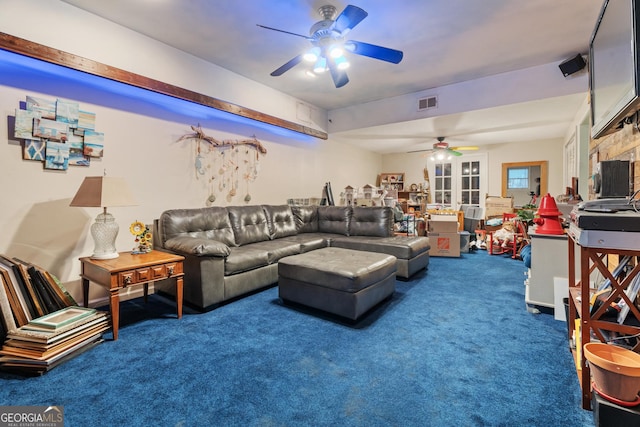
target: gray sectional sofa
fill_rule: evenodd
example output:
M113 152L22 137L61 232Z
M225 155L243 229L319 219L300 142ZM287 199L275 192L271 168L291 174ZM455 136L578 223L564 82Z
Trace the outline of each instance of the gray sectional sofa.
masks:
M278 261L284 257L327 247L336 247L389 254L397 257L397 276L408 279L411 275L428 266L430 245L428 237L395 236L393 232L393 210L388 207L250 205L246 206L214 207L190 209L176 209L165 211L154 223L154 249L184 255L184 301L190 306L203 311L214 308L221 303L251 292L278 283Z

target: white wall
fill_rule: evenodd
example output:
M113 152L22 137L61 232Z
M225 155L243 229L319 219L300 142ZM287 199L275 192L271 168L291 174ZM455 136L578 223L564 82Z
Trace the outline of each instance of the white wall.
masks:
M501 195L502 181L502 163L521 162L548 161L548 193L555 197L566 192L562 181L563 177L562 169L563 167L563 139L551 139L553 140L532 141L523 143L497 144L488 146L488 152L490 168L489 169L489 195Z
M76 299L80 300L79 257L91 254L93 246L89 228L100 208L74 208L67 206L85 176L101 175L105 169L109 176L122 176L128 181L138 202L138 206L109 209L121 227L116 248L121 251L131 250L134 242L127 228L134 219L149 223L165 209L203 207L211 191L208 181L195 174L195 142L176 142L183 135L191 132L190 126L201 123L206 134L220 140L248 139L254 133L267 149L267 154L260 157L260 170L257 180L250 184L251 204L283 204L291 197L320 197L324 182L331 181L336 198L341 188L350 184L374 182L381 165L381 155L328 141L305 137L297 133L273 131L258 122L254 125L208 117L196 109L180 113L181 101L170 100L168 107L133 100L68 82L29 80L28 73L9 77L5 71L0 78L0 114L5 118L0 123L0 167L3 198L0 220L3 237L0 241L0 253L34 262L59 277ZM28 95L51 99L62 98L79 101L81 109L96 113L96 130L105 133L104 155L103 159L94 159L89 167L71 167L66 171L44 170L42 162L23 160L21 143L13 138L12 117ZM231 200L218 190L215 205L241 205L247 190L241 176L238 194ZM106 291L92 285L90 299L106 297ZM8 81L15 86L1 85Z
M564 187L562 183L563 153L563 142L560 138L552 140L547 140L489 145L476 153L487 152L488 164L488 196L500 196L502 185L502 163L513 162L548 161L548 190L553 197L564 193ZM404 172L406 183L418 183L423 182L423 169L427 161L426 155L418 153L401 153L383 156L381 172Z

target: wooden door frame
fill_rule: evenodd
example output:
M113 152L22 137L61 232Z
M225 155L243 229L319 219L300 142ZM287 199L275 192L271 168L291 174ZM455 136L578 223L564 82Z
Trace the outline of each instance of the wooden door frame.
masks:
M548 191L548 161L532 161L528 162L520 162L502 163L502 182L501 197L507 197L507 172L509 168L515 168L532 167L536 166L540 167L540 197L544 196Z

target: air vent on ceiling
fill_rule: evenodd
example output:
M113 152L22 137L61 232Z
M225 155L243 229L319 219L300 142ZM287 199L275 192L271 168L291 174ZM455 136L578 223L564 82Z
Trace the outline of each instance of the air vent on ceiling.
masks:
M418 100L418 111L421 111L430 109L437 108L437 97L435 96L430 96L432 97L423 98Z

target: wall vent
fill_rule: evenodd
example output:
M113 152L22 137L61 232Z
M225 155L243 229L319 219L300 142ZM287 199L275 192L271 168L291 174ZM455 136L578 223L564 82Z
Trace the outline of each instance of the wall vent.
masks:
M437 108L437 97L435 96L430 96L432 97L423 98L418 100L418 111L421 111L430 109Z

